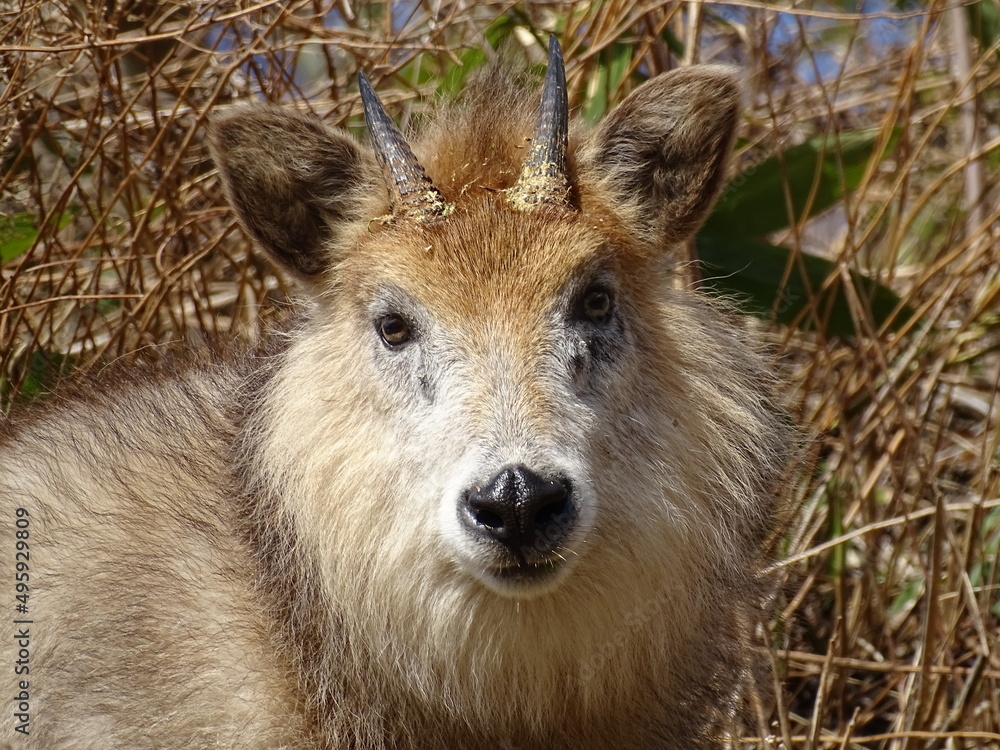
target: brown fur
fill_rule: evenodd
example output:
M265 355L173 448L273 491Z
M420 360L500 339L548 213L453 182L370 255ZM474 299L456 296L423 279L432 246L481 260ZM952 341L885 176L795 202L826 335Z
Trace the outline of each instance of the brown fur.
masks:
M14 738L14 747L686 748L712 744L747 659L746 622L760 595L755 576L792 434L772 403L767 368L755 345L721 306L671 285L664 254L696 229L719 188L737 119L740 92L731 70L709 67L677 71L643 85L593 132L572 131L570 161L572 211L518 212L505 200L528 146L536 105L497 72L423 130L413 149L455 211L436 226L374 220L390 210L377 165L369 149L305 116L270 108L237 110L216 120L212 144L230 200L248 233L303 282L302 315L268 350L214 357L153 374L108 375L95 389L3 427L0 494L31 512L32 735ZM456 524L454 505L464 489L513 461L569 473L585 518L545 583L518 593L502 589ZM579 342L573 302L596 279L614 286L616 326ZM374 331L384 309L409 316L416 340L401 352L386 351ZM3 664L14 663L7 638Z

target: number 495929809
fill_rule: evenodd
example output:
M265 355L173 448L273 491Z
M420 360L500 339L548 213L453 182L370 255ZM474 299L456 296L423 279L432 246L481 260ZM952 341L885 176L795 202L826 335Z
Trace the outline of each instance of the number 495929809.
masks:
M30 517L27 509L20 507L15 510L15 610L22 615L28 612L30 569L30 547L29 543L30 533Z

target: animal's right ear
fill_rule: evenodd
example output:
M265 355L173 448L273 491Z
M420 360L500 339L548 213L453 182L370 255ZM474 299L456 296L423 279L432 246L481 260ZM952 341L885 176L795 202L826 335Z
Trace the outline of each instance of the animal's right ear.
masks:
M697 230L710 208L723 181L741 108L741 79L736 68L718 65L699 65L670 71L647 81L630 94L613 112L606 116L582 150L580 164L589 181L600 186L601 193L611 198L629 230L639 238L660 247L685 240Z
M212 120L209 144L230 203L246 231L280 264L304 278L316 277L329 267L339 239L371 210L372 195L379 195L380 172L373 156L345 133L333 130L315 118L281 108L267 106L236 109Z

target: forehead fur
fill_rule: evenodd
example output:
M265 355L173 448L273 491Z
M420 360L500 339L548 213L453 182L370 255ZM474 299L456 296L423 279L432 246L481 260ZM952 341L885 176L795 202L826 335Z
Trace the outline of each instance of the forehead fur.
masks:
M621 264L608 234L600 230L601 220L584 213L543 210L524 214L512 208L501 194L487 192L477 196L464 196L449 219L429 228L403 222L375 229L342 260L338 273L347 288L354 288L369 297L378 285L391 284L411 294L440 314L453 313L465 318L483 315L482 305L506 304L511 314L533 301L552 300L575 274ZM491 310L491 315L503 315L505 310Z

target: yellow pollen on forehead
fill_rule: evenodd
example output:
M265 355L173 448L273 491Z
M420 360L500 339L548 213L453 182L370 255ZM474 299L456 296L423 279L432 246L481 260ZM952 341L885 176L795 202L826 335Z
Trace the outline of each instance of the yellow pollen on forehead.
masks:
M436 189L431 188L413 195L405 199L403 205L403 216L408 220L429 225L443 221L454 212L454 205L444 201Z
M569 185L559 165L550 161L528 167L523 172L514 186L504 191L511 205L519 211L533 211L541 205L565 206L569 193Z

